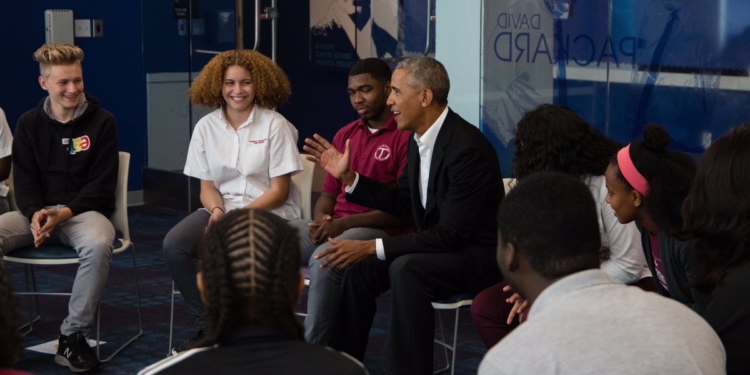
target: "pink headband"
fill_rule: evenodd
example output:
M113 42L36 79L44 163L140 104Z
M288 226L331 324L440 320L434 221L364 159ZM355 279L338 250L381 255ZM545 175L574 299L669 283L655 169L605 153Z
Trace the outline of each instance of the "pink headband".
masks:
M637 191L646 197L649 192L649 185L647 181L636 168L633 163L629 153L630 145L628 145L620 150L617 155L617 159L621 173L629 184Z

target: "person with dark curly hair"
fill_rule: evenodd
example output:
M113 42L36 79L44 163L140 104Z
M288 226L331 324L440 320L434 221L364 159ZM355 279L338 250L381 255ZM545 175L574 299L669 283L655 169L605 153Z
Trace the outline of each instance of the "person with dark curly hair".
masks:
M615 282L623 284L635 284L646 290L655 290L644 258L638 230L634 224L623 225L618 222L613 210L606 202L605 173L610 157L620 148L619 144L606 137L567 107L549 104L543 104L525 114L518 124L515 138L516 152L513 161L513 169L519 181L536 172L560 172L580 178L588 187L595 200L602 244L600 257L602 270ZM511 332L525 317L528 303L510 288L505 281L483 291L474 299L471 308L473 320L486 346L490 348Z
M659 294L670 297L700 312L696 300L701 298L688 285L700 279L700 267L696 262L690 243L677 239L682 228L681 206L694 180L696 168L694 161L686 154L666 150L671 138L666 130L658 125L648 125L644 130L643 141L635 141L620 150L612 157L605 173L607 192L606 202L612 207L620 223L624 224L635 222L641 234L641 242L650 271L655 275Z
M290 84L284 72L271 60L259 53L251 50L237 50L222 53L213 58L203 69L190 88L190 96L193 103L217 109L203 117L195 126L184 170L186 175L200 179L200 198L203 206L176 225L166 236L163 243L163 251L176 286L187 303L197 330L195 336L173 349L174 354L184 350L202 335L206 322L205 314L195 282L196 268L196 247L206 229L218 221L229 211L242 208L257 208L267 210L286 220L297 220L300 216L301 196L290 177L303 169L296 143L298 135L297 129L273 109L285 103L291 94Z
M487 352L479 366L478 375L515 374L552 375L588 374L633 375L649 374L721 375L725 366L725 355L719 337L701 317L679 302L613 281L600 267L601 234L598 223L600 212L588 186L579 178L557 172L539 172L525 177L507 196L498 209L498 232L497 263L505 279L512 288L532 303L528 320Z
M702 315L718 334L724 345L727 357L727 374L747 374L750 369L750 124L744 124L715 141L707 150L699 167L693 184L683 204L684 229L695 242L696 256L704 267L704 277L696 283L698 289L709 294Z
M208 313L207 333L194 344L196 348L166 359L143 370L138 374L228 374L366 374L362 364L349 357L325 347L303 342L302 328L294 316L294 309L304 284L304 277L300 274L299 243L297 232L283 218L262 209L239 209L228 213L221 221L211 225L199 249L200 270L197 276L197 286Z
M6 271L1 261L0 263L0 375L28 375L28 373L14 370L12 368L18 361L23 348L20 337L17 330L18 324L18 319L16 307L16 299L10 286L6 278Z

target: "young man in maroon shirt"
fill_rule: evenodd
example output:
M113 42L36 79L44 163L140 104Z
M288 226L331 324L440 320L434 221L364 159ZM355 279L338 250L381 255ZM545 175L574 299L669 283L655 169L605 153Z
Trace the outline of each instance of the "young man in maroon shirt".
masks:
M326 345L329 341L338 310L343 271L321 266L322 260L315 260L313 255L318 254L341 240L371 240L413 231L412 220L401 218L346 201L345 184L327 174L321 195L314 208L313 221L297 220L290 224L299 230L302 262L309 262L311 280L308 295L308 313L305 323L305 337L308 342ZM370 58L359 61L349 72L348 88L351 104L361 118L345 126L337 132L332 143L337 149L344 150L348 141L354 153L351 157L352 167L369 177L382 183L395 185L407 162L407 150L410 133L398 130L392 113L386 103L390 90L391 70L385 62L376 58Z

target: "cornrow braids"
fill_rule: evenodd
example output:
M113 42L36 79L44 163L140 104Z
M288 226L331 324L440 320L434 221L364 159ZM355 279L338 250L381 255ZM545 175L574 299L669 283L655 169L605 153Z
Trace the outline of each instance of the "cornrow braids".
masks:
M210 346L219 342L224 335L241 326L252 324L266 324L277 328L300 340L304 337L301 328L294 315L293 308L298 297L299 273L299 242L296 232L281 218L269 212L255 209L243 209L230 212L220 221L212 225L199 248L200 269L203 274L204 293L207 305L208 325L206 334L194 347Z

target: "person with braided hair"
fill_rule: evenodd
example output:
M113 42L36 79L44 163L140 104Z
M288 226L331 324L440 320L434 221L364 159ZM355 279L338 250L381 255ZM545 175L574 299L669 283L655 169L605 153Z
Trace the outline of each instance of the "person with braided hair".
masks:
M171 350L174 354L189 348L192 342L200 338L206 326L205 312L195 283L196 267L196 247L207 227L217 222L229 211L241 208L258 208L267 210L288 221L300 218L301 194L291 180L291 176L303 170L297 146L298 133L296 128L273 109L286 103L291 93L290 84L284 72L272 60L253 50L234 50L218 54L205 66L190 88L190 96L193 103L217 109L203 117L194 129L184 170L186 175L200 179L200 199L203 206L176 225L164 238L163 247L164 255L176 286L187 303L196 328L195 335Z
M701 291L709 294L701 315L717 333L724 345L727 355L727 374L747 374L750 369L750 167L750 124L744 124L734 129L714 142L707 150L698 168L694 182L683 204L684 230L695 243L696 256L705 267L704 276L694 285Z
M692 184L696 170L695 162L686 154L666 150L671 138L664 128L658 125L648 125L644 130L643 141L635 141L620 150L612 157L605 173L607 192L606 202L612 207L619 222L624 224L635 222L641 234L641 242L650 271L655 276L659 294L670 297L690 307L697 312L701 312L697 302L701 297L696 290L690 288L689 284L698 280L701 276L690 243L678 239L683 223L681 211L682 204Z
M197 285L202 300L206 306L208 320L206 334L195 343L195 348L165 359L140 371L139 375L198 374L219 373L227 375L238 374L367 374L362 364L352 358L325 347L304 342L302 328L295 318L294 309L304 284L304 277L300 274L299 243L297 232L285 220L274 214L260 209L239 209L228 213L221 221L211 225L198 250L200 269L197 275Z

